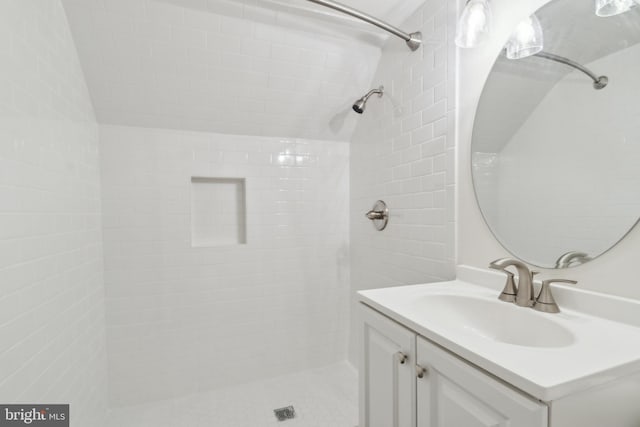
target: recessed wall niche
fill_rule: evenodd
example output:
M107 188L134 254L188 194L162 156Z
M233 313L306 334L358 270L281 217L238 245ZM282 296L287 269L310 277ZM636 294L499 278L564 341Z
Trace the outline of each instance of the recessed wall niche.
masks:
M191 177L191 242L193 247L207 247L229 245L246 244L246 211L245 178Z

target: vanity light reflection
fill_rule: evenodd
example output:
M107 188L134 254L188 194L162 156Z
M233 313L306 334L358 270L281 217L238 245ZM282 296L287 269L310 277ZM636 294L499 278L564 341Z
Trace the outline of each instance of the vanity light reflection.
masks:
M544 37L542 27L535 13L519 23L506 45L506 56L510 59L520 59L534 55L542 51L544 46Z

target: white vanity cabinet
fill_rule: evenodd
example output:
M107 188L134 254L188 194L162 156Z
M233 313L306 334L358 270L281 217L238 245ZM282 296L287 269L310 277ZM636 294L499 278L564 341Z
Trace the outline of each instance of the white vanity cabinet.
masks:
M358 292L364 341L361 382L362 394L360 427L466 427L485 426L536 427L640 427L640 302L569 288L556 290L562 309L560 314L549 314L505 303L496 297L504 285L504 278L491 272L458 265L458 279L444 282L374 289ZM400 350L409 356L404 364L398 364L397 355Z
M524 395L423 338L417 337L417 365L422 377L417 379L417 427L496 427L500 426L529 427L547 427L547 406Z
M360 427L480 427L486 426L547 427L547 406L524 395L423 338L415 333L363 304L361 306L363 347L361 359L360 390Z
M375 427L416 427L415 400L416 383L415 378L416 334L373 310L361 304L360 311L362 321L361 334L363 347L361 354L360 369L360 426Z

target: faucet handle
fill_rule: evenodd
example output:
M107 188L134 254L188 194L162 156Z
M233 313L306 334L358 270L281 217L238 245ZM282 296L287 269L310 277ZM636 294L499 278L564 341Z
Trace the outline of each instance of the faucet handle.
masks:
M488 267L502 272L507 275L507 279L504 288L498 298L499 299L506 302L515 302L516 297L517 293L517 288L515 284L514 277L514 273L507 271L505 267L501 267L492 263Z
M534 309L539 311L551 313L558 313L560 310L551 292L550 285L552 283L558 283L577 284L578 282L573 280L561 279L550 279L542 281L542 286L539 293L533 306Z

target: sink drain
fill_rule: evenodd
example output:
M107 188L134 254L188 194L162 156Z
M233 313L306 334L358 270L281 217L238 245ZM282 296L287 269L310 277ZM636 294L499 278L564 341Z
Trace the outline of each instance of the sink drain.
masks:
M274 413L275 415L279 421L284 421L289 419L293 419L295 416L295 411L293 406L289 406L287 407L280 408L278 409L274 409Z

